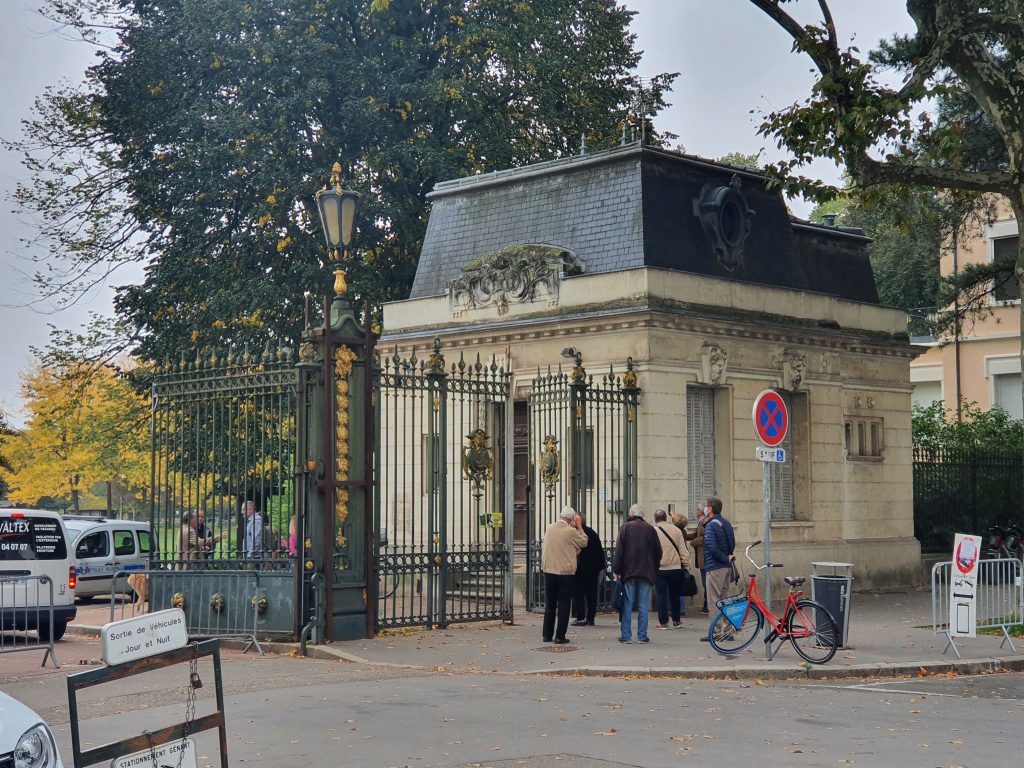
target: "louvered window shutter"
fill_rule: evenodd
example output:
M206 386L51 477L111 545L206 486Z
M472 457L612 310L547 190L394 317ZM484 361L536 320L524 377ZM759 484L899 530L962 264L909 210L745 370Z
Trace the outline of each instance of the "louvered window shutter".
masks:
M703 506L708 496L714 495L716 491L715 473L714 414L714 389L702 387L688 387L686 393L689 508L687 514L691 515L698 506Z

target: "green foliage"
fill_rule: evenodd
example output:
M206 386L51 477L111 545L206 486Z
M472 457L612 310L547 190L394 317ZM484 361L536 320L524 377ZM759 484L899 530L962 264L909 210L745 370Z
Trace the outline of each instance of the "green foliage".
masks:
M754 153L730 152L716 159L717 162L748 169L759 172L763 170L764 163L761 157L761 151Z
M88 37L102 29L113 47L100 47L84 84L46 92L18 145L34 177L17 192L21 206L41 219L61 274L40 278L43 289L58 294L68 289L73 275L98 276L118 260L146 263L145 281L120 290L115 306L128 334L119 336L145 359L164 363L198 347L299 336L303 293L328 294L331 288L313 195L338 159L345 183L361 193L356 262L349 266L351 294L374 303L407 295L427 220L426 196L437 181L574 154L583 135L591 150L615 145L628 112L642 101L645 120L659 112L674 75L659 75L643 86L633 73L640 56L627 26L632 13L611 0L539 0L532 2L441 0L336 0L201 0L123 3L112 0L48 0L51 17Z
M942 403L937 402L927 407L915 406L913 410L912 423L913 444L915 448L934 449L983 449L993 451L1018 452L1024 451L1024 421L1015 420L1002 409L996 406L989 410L981 410L976 403L963 403L961 410L961 421L957 420L954 413L944 407Z
M872 239L868 251L875 277L880 302L884 305L905 309L912 317L911 332L916 335L929 333L932 329L929 318L934 316L940 301L939 255L943 246L945 227L943 203L936 193L918 195L910 200L882 198L879 204L869 207L861 203L856 190L850 190L832 200L815 207L810 219L821 222L825 214L835 214L837 226L860 228Z
M856 48L843 49L827 1L817 3L822 21L804 25L786 11L778 0L749 0L792 37L795 51L811 57L819 77L805 102L766 115L759 130L789 150L793 156L770 169L776 180L791 192L801 192L820 202L835 196L839 189L799 176L799 171L817 157L845 164L863 206L870 208L887 201L911 201L923 189L943 191L943 203L978 212L977 195L994 194L1007 198L1018 220L1024 219L1024 74L1019 62L1024 58L1024 27L1019 0L912 0L906 7L917 28L915 34L891 39L864 58ZM885 85L879 75L883 69L895 70L905 78L899 87ZM963 277L959 289L972 288L976 299L986 277L977 272L970 287ZM1024 280L1024 238L1017 258L1017 280ZM952 216L943 221L955 225L965 219Z
M13 465L8 457L7 442L10 438L14 437L16 433L9 423L7 417L3 409L0 409L0 500L5 499L9 490L9 485L6 478L6 473L13 472Z

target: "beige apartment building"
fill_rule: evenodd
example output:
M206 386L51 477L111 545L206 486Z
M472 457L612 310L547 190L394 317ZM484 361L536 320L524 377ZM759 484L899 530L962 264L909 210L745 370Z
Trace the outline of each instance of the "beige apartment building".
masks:
M989 312L966 321L959 339L948 335L938 339L920 339L914 340L927 348L925 353L911 363L910 374L914 387L913 402L925 406L939 400L952 410L958 401L973 402L984 410L998 405L1016 419L1024 418L1021 375L1020 293L1018 285L1012 281L995 289L989 300ZM1017 222L1007 204L997 205L996 217L990 222L974 224L961 238L957 248L949 248L940 256L941 275L950 275L969 264L990 263L996 260L1016 258L1019 235Z

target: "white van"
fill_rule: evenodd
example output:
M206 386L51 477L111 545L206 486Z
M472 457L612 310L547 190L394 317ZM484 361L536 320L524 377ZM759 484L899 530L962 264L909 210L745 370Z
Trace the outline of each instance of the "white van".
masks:
M64 522L69 532L78 579L76 595L80 602L89 602L97 595L123 594L131 592L126 575L119 577L115 586L113 577L118 573L146 572L153 544L149 523L100 517L65 515Z
M35 608L45 608L49 597L49 589L38 582L5 581L0 589L0 627L4 630L36 630L41 640L59 640L64 634L68 623L76 617L77 610L74 603L76 570L70 555L69 537L61 517L57 512L25 509L0 509L0 578L48 576L53 585L53 625L49 626L49 612Z

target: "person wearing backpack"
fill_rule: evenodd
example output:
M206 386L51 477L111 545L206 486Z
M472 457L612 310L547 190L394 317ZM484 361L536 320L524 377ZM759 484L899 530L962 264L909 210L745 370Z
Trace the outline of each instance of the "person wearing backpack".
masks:
M657 509L654 516L655 526L661 539L662 549L660 564L656 580L656 601L658 616L657 629L668 629L668 622L670 613L674 629L681 627L680 600L683 568L688 568L690 563L684 537L679 528L668 522L666 510Z

